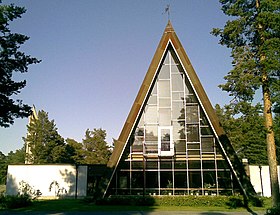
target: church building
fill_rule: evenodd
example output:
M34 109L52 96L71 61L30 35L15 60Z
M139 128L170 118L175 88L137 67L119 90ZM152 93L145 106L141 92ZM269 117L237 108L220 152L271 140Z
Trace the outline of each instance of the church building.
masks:
M233 148L220 125L219 121L209 100L193 68L191 63L169 20L167 25L134 103L124 125L107 166L113 170L104 195L225 195L242 194L246 196L256 193L253 188L242 164L239 160Z

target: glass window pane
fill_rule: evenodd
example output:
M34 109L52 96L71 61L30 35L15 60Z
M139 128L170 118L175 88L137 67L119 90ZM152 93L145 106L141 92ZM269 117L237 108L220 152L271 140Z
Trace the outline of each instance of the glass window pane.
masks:
M215 171L211 171L207 172L203 172L204 186L205 189L211 189L216 188L216 176Z
M180 139L184 139L186 138L185 133L185 122L183 121L174 121L172 122L173 126L173 139L177 140Z
M158 78L161 79L170 79L170 66L168 65L163 65L160 71Z
M151 160L147 160L146 163L146 169L158 169L158 161Z
M223 172L218 171L218 184L219 188L228 188L226 189L232 188L231 177L230 172L228 171L221 171Z
M200 155L200 150L188 150L187 154L188 152L188 156L193 156L198 157L196 156Z
M163 64L169 64L169 57L170 51L168 51L165 56L165 58Z
M152 95L156 95L157 93L157 82L155 82L155 83L152 90Z
M141 172L131 172L132 176L131 185L132 188L143 188L144 180L143 171L139 171Z
M144 153L151 154L159 153L158 152L158 141L152 141L148 140L147 142L146 140L144 147L145 145Z
M131 162L132 168L133 169L143 169L143 162L141 161L133 161Z
M143 141L138 141L140 140L135 139L134 143L132 145L132 152L142 152L143 150Z
M176 100L182 101L183 103L184 99L184 92L172 92L172 97L173 101Z
M211 128L207 126L203 126L202 128L201 126L201 134L204 135L213 135L212 129Z
M159 108L171 107L171 98L160 98L159 101Z
M177 188L187 188L187 173L182 171L183 172L175 172L174 175L175 173L174 178L174 187Z
M184 169L185 171L186 167L186 161L184 160L175 160L175 169Z
M186 106L186 123L198 123L199 121L198 110L198 106Z
M186 144L185 140L179 140L175 141L175 148L176 154L185 154L186 152Z
M201 139L202 147L202 152L214 152L214 138L210 137L204 137Z
M200 148L200 144L198 143L187 143L187 148L190 149L194 149L199 150Z
M145 120L146 124L157 123L157 107L155 106L151 106L147 105L146 107L145 116Z
M157 105L157 96L155 95L151 95L149 99L147 104L150 105Z
M202 162L203 168L204 170L215 169L215 161L213 160L203 160Z
M188 168L191 169L201 169L201 161L199 160L189 160L188 163Z
M160 169L171 169L172 167L172 161L160 161Z
M159 97L170 97L170 81L163 80L159 80L158 83L158 91Z
M156 125L152 126L153 125L147 125L145 128L145 141L158 141L158 132L157 127Z
M178 101L178 102L173 101L172 104L172 119L177 120L183 119L184 121L185 117L185 114L183 102Z
M201 174L200 172L194 172L190 171L189 174L189 184L190 188L200 188L202 187Z
M179 73L177 74L172 74L172 90L175 91L182 91L183 93L184 89L183 80L181 75Z
M159 187L158 182L158 172L156 171L147 171L145 172L146 176L146 187L149 188L157 188Z
M119 172L118 177L119 175L118 183L119 181L118 185L120 185L117 187L122 188L128 188L129 186L128 187L129 177L129 172Z
M160 108L159 111L159 125L162 126L167 126L171 125L171 109L167 108Z
M194 94L192 87L189 81L188 80L187 76L185 79L185 91L186 95L193 94Z
M172 181L173 181L172 177L172 173L170 172L160 172L160 187L163 188L168 188L172 189L173 188L173 184ZM164 193L162 194L166 194L168 193ZM171 192L173 191L168 191Z
M187 94L189 95L186 95L186 103L191 103L189 104L198 103L197 99L196 99L195 95L191 94Z
M139 121L138 126L140 127L144 126L144 115L143 113Z
M162 129L160 130L161 134L161 151L170 151L170 129Z
M144 139L144 129L142 126L140 129L138 126L135 132L135 139L143 141Z
M199 142L199 132L198 125L187 125L187 141L190 142Z
M226 161L224 160L217 160L217 168L220 169L229 169L229 167Z

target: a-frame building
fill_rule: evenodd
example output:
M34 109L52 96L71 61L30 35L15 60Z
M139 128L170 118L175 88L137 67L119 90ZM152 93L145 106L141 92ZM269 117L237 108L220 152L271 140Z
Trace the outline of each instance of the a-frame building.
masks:
M133 105L108 163L108 167L113 170L105 194L111 195L218 195L240 193L245 195L254 194L254 190L245 172L242 164L238 159L224 131L220 126L218 119L208 98L193 68L189 59L176 34L169 20L137 96Z

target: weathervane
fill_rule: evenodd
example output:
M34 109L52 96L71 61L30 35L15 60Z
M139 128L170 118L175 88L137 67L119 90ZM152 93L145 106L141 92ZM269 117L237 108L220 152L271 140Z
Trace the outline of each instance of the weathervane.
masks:
M166 14L167 12L168 16L168 20L170 20L170 4L167 4L167 5L163 14Z

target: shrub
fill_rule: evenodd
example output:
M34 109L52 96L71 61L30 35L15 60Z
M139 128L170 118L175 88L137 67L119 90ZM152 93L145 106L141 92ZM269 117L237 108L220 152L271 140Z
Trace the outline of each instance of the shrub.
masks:
M30 196L26 194L19 194L21 195L11 196L7 196L1 195L0 200L1 207L5 209L14 209L24 207L26 207L32 204L32 202Z
M275 207L267 209L266 213L264 214L267 215L279 215L280 213L280 204L279 204Z
M243 207L245 206L243 200L243 199L238 196L233 196L229 197L229 198L226 204L226 205L230 207L228 208L234 208Z
M99 205L121 205L138 206L153 206L155 201L153 197L149 196L111 196L109 197L104 199L100 199L96 201L96 204Z
M251 205L257 207L263 207L264 205L264 198L258 197L259 196L254 196L250 198L249 203Z
M229 207L231 208L244 207L243 199L242 196L110 196L110 197L97 200L96 203L98 205L120 205L143 206L151 206L155 205L164 206L179 206L200 207L204 207L202 206L211 207Z

